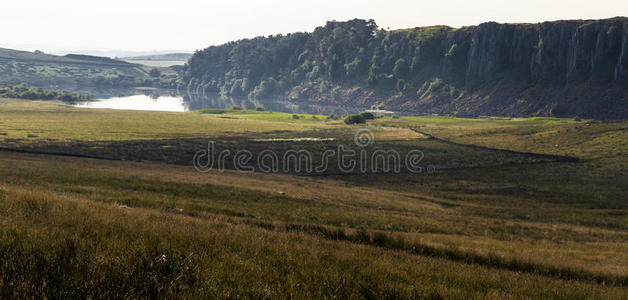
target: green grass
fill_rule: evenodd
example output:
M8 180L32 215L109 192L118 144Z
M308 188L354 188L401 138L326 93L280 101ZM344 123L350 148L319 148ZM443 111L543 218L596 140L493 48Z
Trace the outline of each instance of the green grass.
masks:
M103 110L83 109L60 105L56 103L38 102L29 103L24 101L0 99L0 107L3 115L0 121L0 132L7 134L2 137L8 139L45 140L50 139L64 141L79 140L83 141L114 140L133 140L194 137L206 137L237 134L249 132L268 132L280 130L309 130L319 127L315 122L299 122L299 124L289 124L275 120L286 118L282 116L275 117L270 112L268 118L259 119L243 117L234 119L226 119L219 115L188 113L181 113ZM28 134L37 136L29 139Z
M515 120L507 122L483 122L479 124L463 125L457 124L444 126L440 123L424 123L420 125L416 123L406 124L410 126L421 126L422 130L440 137L460 143L472 144L501 149L578 157L587 163L606 168L625 170L627 166L625 157L628 152L628 123L624 121L598 121L584 120L579 122L568 119L538 119L532 120Z
M195 112L205 114L223 115L236 116L242 118L254 120L277 121L295 123L295 122L300 123L334 123L341 124L338 122L333 122L334 120L327 119L327 116L322 115L302 114L297 114L276 112L238 109L203 109Z
M388 117L379 119L379 122L390 125L403 124L403 126L422 127L439 127L475 129L482 129L503 127L529 125L540 125L555 124L574 123L574 119L565 118L543 117L521 118L491 117L467 118L462 118L447 116L415 116L411 117L402 117L395 119Z

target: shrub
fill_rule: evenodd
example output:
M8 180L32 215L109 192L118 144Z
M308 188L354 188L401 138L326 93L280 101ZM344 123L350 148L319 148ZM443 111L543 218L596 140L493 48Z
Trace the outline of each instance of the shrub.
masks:
M295 114L293 114L292 117L294 119L300 119L300 116Z
M237 105L234 105L230 108L233 110L243 110L243 109L242 107Z
M366 120L373 120L375 119L375 115L370 112L363 112L359 115L361 116Z
M255 110L258 111L264 111L266 110L262 107L256 107Z
M362 124L366 123L366 121L364 117L360 115L350 115L345 118L344 122L349 125L354 124Z

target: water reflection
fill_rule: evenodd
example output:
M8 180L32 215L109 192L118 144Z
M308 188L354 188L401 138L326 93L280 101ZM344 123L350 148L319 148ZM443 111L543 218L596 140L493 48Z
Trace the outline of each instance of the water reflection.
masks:
M183 112L187 110L182 97L163 96L153 97L145 95L132 95L134 96L114 97L106 99L97 99L96 101L84 102L80 102L76 104L77 107L96 108L123 109L128 110L162 111L179 112Z
M238 98L230 97L222 97L217 94L198 94L169 90L122 90L117 91L95 91L91 93L94 97L95 101L76 103L77 107L119 109L138 110L183 112L211 108L230 108L234 106L239 106L249 110L261 107L268 111L285 112L299 114L345 114L358 112L368 108L364 107L347 107L339 105L317 103L303 99L291 101L285 100L251 100L245 97Z

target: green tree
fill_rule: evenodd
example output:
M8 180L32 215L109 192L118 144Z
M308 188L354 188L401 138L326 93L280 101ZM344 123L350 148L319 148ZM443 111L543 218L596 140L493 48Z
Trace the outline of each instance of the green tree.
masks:
M347 64L345 64L346 76L347 79L353 79L358 77L360 72L361 61L357 56L351 63Z

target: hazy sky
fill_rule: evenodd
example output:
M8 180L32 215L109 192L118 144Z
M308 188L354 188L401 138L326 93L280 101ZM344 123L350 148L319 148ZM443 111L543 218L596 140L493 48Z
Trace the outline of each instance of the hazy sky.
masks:
M42 0L1 0L0 5L0 47L18 48L28 50L59 51L65 49L109 50L113 49L134 50L193 50L238 39L273 34L312 30L330 20L345 20L354 18L375 19L380 27L401 28L442 24L456 27L489 21L506 22L538 22L547 20L603 18L618 16L628 16L628 0L512 0L436 0L432 1L386 0L382 1L334 0L287 1L281 0L200 1L192 0L161 1L157 0Z

